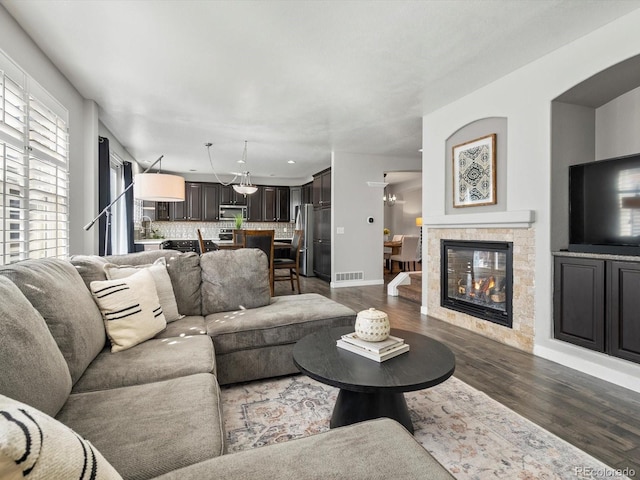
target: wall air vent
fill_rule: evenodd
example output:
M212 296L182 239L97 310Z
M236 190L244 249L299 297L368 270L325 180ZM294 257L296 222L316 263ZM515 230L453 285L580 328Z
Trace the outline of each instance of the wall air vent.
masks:
M336 273L336 282L344 282L358 280L363 280L364 278L364 272L360 271L361 272L348 272Z

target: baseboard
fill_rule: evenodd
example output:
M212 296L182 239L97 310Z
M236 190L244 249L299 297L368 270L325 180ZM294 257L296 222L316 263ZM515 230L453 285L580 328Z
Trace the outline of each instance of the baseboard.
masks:
M422 305L421 304L420 311L421 315L428 315L428 308L426 306Z
M377 280L371 280L365 281L361 280L343 281L339 282L331 281L330 284L330 288L335 288L354 287L363 286L380 285L384 284L384 280L382 278Z
M538 356L600 379L631 390L640 393L640 377L620 371L613 367L605 366L584 358L579 358L573 355L543 346L535 345L533 351L534 355ZM623 360L611 359L611 361L625 362Z

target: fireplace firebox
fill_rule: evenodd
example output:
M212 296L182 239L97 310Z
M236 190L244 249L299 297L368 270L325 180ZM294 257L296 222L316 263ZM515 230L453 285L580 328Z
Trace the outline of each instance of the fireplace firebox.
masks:
M512 242L471 241L441 240L441 306L467 314L511 328L512 322L513 246Z

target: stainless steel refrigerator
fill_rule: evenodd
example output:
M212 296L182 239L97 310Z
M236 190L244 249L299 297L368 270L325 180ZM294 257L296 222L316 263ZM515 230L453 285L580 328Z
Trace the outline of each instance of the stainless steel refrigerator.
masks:
M315 276L313 270L313 218L314 212L312 204L304 204L296 207L297 211L296 218L296 229L301 229L304 233L303 242L300 255L300 264L301 274L308 277Z

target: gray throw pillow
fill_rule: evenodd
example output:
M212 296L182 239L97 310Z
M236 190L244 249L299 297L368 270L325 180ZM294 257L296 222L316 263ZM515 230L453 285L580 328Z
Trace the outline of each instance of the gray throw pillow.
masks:
M106 338L102 317L90 293L76 269L68 261L52 258L45 258L36 260L28 260L0 267L0 275L7 277L15 283L29 301L43 317L68 365L73 384L77 381L89 364L105 346Z
M218 312L261 307L270 304L269 267L267 257L263 252L257 249L246 248L235 250L221 250L207 253L201 256L200 263L202 271L202 315L207 315Z
M65 360L42 317L12 281L0 275L0 360L1 369L0 378L0 393L19 401L24 402L52 416L56 415L66 401L71 391L71 377Z

